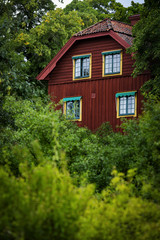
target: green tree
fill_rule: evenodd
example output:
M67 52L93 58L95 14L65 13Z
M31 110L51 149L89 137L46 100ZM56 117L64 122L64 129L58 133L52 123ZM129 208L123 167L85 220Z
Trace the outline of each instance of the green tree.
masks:
M112 14L113 19L127 23L131 24L130 23L129 17L133 15L140 14L141 14L141 13L143 9L143 4L136 3L133 1L131 1L131 6L127 7L128 8L123 7L123 5L117 2L114 6L114 11L113 16Z
M75 11L71 12L66 15L62 9L55 9L57 10L50 11L44 16L42 17L41 24L33 28L27 32L22 30L18 33L15 39L17 46L18 51L22 51L24 55L26 60L30 63L29 72L30 79L34 79L40 72L56 54L63 46L69 39L73 34L81 30L81 27L83 23L81 19Z
M142 11L143 5L138 3L131 2L131 6L127 8L124 7L121 3L117 2L114 0L106 0L108 1L101 0L95 1L97 0L84 0L82 1L78 0L74 0L69 4L68 4L64 10L67 13L73 10L79 11L78 12L79 16L82 18L85 24L83 28L91 26L90 25L102 20L106 18L110 18L116 20L128 23L130 23L128 17L135 14L139 14Z
M136 75L145 71L145 70L150 71L151 77L151 79L145 83L142 89L147 94L149 92L159 98L160 96L160 84L159 86L160 78L160 73L159 75L160 69L159 65L160 57L160 41L159 43L160 34L158 30L160 27L160 2L158 1L151 1L147 0L149 1L145 1L143 13L142 13L140 21L137 23L133 29L133 33L135 37L132 47L130 48L130 52L134 53L135 63L134 75L137 76Z
M28 32L32 28L40 24L43 14L44 16L49 9L53 9L56 7L51 0L43 0L37 1L33 0L29 2L25 0L21 1L16 0L10 1L0 0L0 121L2 126L12 121L12 120L4 110L2 110L4 96L8 94L16 94L24 98L29 98L33 96L44 96L44 86L35 81L35 75L31 80L29 70L31 66L31 62L25 57L25 48L17 48L16 36L22 31Z
M46 12L51 11L49 10L54 10L55 6L55 4L50 0L43 0L35 1L37 0L32 0L28 2L27 0L14 0L10 1L0 0L0 6L1 4L0 12L0 16L2 16L5 14L10 18L12 19L12 22L14 26L13 31L13 32L17 32L19 29L24 28L27 30L28 30L34 27L39 24L40 24L42 16L44 16Z
M78 16L83 20L83 28L86 28L94 24L99 21L98 13L90 4L90 2L86 0L82 1L76 0L74 0L64 8L64 12L67 14L73 11L77 11Z

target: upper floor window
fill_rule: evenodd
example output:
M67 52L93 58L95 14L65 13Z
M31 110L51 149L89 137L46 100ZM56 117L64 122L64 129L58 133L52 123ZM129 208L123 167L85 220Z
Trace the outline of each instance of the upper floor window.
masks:
M134 92L128 92L118 93L116 94L117 104L117 118L124 117L129 117L131 116L136 117L137 113L137 98L135 90Z
M73 61L73 80L79 79L90 78L91 78L91 54L87 54L87 55L74 56L72 57Z
M63 108L63 112L66 116L66 119L78 121L82 121L82 98L81 96L79 97L75 97L63 98L63 103L64 101Z
M104 52L102 53L103 61L103 76L117 75L121 75L122 73L122 52L121 50L117 50L115 51L110 51Z

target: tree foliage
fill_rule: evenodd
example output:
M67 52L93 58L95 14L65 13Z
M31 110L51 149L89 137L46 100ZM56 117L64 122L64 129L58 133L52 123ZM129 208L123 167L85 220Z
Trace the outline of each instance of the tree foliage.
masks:
M130 24L130 22L129 17L133 15L140 14L142 13L143 8L143 4L136 3L133 1L131 1L131 6L127 7L128 8L123 7L123 5L119 3L116 3L114 7L114 12L111 17L116 20L124 22Z
M101 194L95 195L93 185L87 185L82 182L80 187L75 186L72 179L69 174L64 165L61 170L57 169L55 162L49 162L45 158L40 150L40 146L35 142L33 142L34 155L40 160L36 167L33 163L30 167L28 164L29 155L27 149L18 149L15 154L21 163L19 166L20 176L17 178L10 173L8 169L0 168L0 226L0 235L1 239L29 239L33 238L38 240L47 239L89 239L127 239L142 240L159 239L160 229L160 208L159 204L143 198L135 194L133 180L135 176L135 170L129 170L126 176L122 173L118 173L115 169L112 173L113 178L108 188L104 190ZM64 163L64 154L58 159ZM145 193L148 186L144 185Z
M17 49L23 51L26 59L30 62L30 66L29 71L32 79L43 69L63 46L72 35L76 32L81 31L82 20L78 16L76 12L71 12L66 15L61 8L53 11L48 12L42 19L41 24L32 29L28 32L22 31L17 35L15 40L17 44Z
M142 4L131 2L131 6L127 8L124 7L121 3L117 2L114 0L106 0L108 1L100 0L97 1L93 0L82 0L84 1L77 0L73 0L72 2L65 7L64 11L67 13L74 10L74 11L78 11L78 14L82 19L85 24L83 28L88 27L93 24L106 18L110 18L116 20L128 23L130 23L128 17L132 15L141 13L143 6Z
M83 175L85 175L88 182L96 184L96 189L99 191L108 186L112 178L111 172L114 167L120 172L126 173L131 168L137 168L137 177L136 181L141 189L141 181L151 182L155 186L159 186L160 179L159 176L159 130L160 112L159 103L149 106L144 115L140 120L132 120L122 124L123 133L113 133L108 124L105 124L101 130L95 134L84 128L80 128L71 122L67 121L62 115L62 111L55 111L53 105L46 105L40 100L33 100L32 102L27 100L17 100L12 97L7 98L3 107L9 116L12 116L12 121L6 128L2 127L1 132L1 165L5 165L7 161L15 175L19 175L18 168L20 163L16 160L14 155L6 153L11 152L12 147L16 145L30 149L31 153L30 162L36 163L37 160L32 152L32 141L38 140L41 146L42 152L47 160L51 162L53 158L58 159L54 147L56 138L59 143L58 148L65 152L67 161L68 168L77 185L79 184Z
M67 14L69 14L71 12L76 11L78 15L83 21L83 28L86 28L92 25L97 22L98 22L99 18L98 17L98 12L91 6L89 1L83 0L85 1L74 0L64 8L64 12Z
M145 1L144 8L141 17L140 21L137 23L133 29L133 33L135 37L133 44L130 50L130 52L134 52L135 64L134 75L136 75L145 71L145 70L150 71L151 75L151 79L145 83L142 89L146 94L151 93L159 98L160 96L160 89L159 84L160 80L159 71L160 73L159 64L159 58L160 54L159 49L160 49L159 36L160 38L158 29L160 28L160 5L159 1Z
M37 1L33 0L29 2L25 0L21 1L16 0L11 1L7 1L1 0L0 2L1 6L0 11L1 12L0 17L0 70L1 68L0 75L1 90L0 95L2 101L2 97L11 92L23 97L24 98L38 95L42 95L43 91L39 84L35 82L35 75L31 80L29 72L32 63L25 57L26 51L24 47L20 49L17 46L16 36L22 31L27 32L35 26L40 24L42 17L50 9L54 9L55 6L51 0Z
M34 27L39 24L40 24L42 16L44 16L46 12L51 11L49 10L54 10L55 6L55 4L50 0L38 0L40 1L33 0L29 1L25 0L14 0L10 1L0 0L0 6L1 4L0 12L0 16L6 15L11 19L14 26L15 27L11 30L18 32L17 31L23 27L24 28L27 30L28 30Z

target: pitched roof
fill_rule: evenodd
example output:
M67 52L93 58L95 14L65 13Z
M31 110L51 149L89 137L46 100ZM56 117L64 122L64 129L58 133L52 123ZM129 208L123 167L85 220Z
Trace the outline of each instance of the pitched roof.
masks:
M108 19L104 19L104 20L93 25L79 32L72 36L72 37L63 47L57 54L49 63L40 73L36 78L38 80L44 80L55 67L57 63L62 57L76 41L83 40L83 39L92 38L109 35L110 36L118 42L125 48L127 48L131 46L133 38L132 35L132 26L118 21Z
M118 21L112 20L107 18L79 32L74 35L75 36L82 36L91 34L95 33L106 32L110 32L108 31L112 30L117 33L120 37L130 45L132 44L132 39L133 41L132 34L132 26L128 24L123 23Z

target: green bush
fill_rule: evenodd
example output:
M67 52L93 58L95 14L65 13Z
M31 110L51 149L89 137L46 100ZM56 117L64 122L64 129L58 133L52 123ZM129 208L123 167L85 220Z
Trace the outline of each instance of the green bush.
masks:
M40 161L36 167L33 163L29 168L26 160L31 157L26 149L19 148L20 155L17 150L17 159L24 155L24 163L20 159L21 164L19 166L20 176L17 178L1 166L0 171L0 239L5 240L17 240L21 239L26 240L33 239L37 240L52 239L64 239L62 240L73 239L77 240L84 239L90 240L107 239L114 240L127 239L142 240L159 239L160 231L160 206L153 202L141 198L135 195L133 180L135 176L135 170L128 171L127 176L114 170L113 173L113 178L108 188L101 193L95 195L93 185L82 184L78 187L73 184L73 180L70 176L63 163L65 160L65 155L61 153L60 161L63 167L59 171L54 161L52 163L45 159L38 143L32 143L34 151Z
M96 134L91 133L88 129L78 127L74 124L65 120L60 111L55 111L51 105L44 105L41 100L32 101L16 101L14 97L9 97L5 105L5 110L13 116L14 124L9 125L1 131L2 141L1 157L0 180L0 240L55 239L96 240L101 239L119 240L124 239L144 240L159 239L160 231L160 214L159 173L159 118L160 112L159 103L148 107L139 121L128 121L122 124L123 133L113 133L107 124ZM95 184L88 186L88 181ZM112 171L115 165L117 170Z
M38 140L41 146L42 151L44 155L48 160L48 161L52 161L52 158L56 158L55 153L56 155L54 148L57 143L56 138L58 137L57 134L60 124L58 123L60 118L60 112L54 110L54 106L52 103L48 104L44 103L40 98L29 100L24 100L18 99L18 101L15 97L11 96L10 97L6 97L6 99L3 107L8 114L12 115L13 120L13 124L8 124L4 129L3 127L0 134L1 138L1 160L0 162L2 166L7 162L12 170L17 176L18 170L19 160L17 160L15 156L14 151L10 151L14 146L18 145L22 147L27 147L30 154L30 162L37 163L37 159L32 151L32 147L31 142L35 140ZM9 150L12 154L8 154Z
M72 184L72 180L65 168L61 171L59 171L55 164L48 163L46 159L44 160L43 154L38 150L36 154L41 158L41 163L36 166L32 164L31 168L27 166L27 161L20 164L20 168L21 176L18 178L12 175L11 176L1 168L0 171L0 227L0 239L35 239L39 240L50 239L74 239L79 229L80 216L83 216L85 209L94 189L92 186L77 188ZM26 160L30 157L25 149L20 149L21 153L24 155ZM18 153L17 155L18 159L20 156Z
M140 197L136 197L133 193L133 185L131 179L133 175L134 171L130 170L126 177L129 181L124 181L124 174L120 173L118 175L117 171L114 171L114 177L111 182L110 187L108 190L103 191L101 195L101 200L95 201L92 199L85 213L86 213L82 220L80 231L79 238L80 239L82 233L85 233L83 239L92 239L96 240L101 239L108 240L119 240L123 239L138 240L142 240L159 239L160 229L160 206L152 202L144 200Z
M114 133L107 122L94 134L86 128L80 128L72 122L66 120L63 116L61 110L55 112L55 106L52 104L46 105L39 98L31 101L25 100L17 100L13 97L7 97L4 107L6 112L11 115L13 119L12 124L8 124L0 133L2 147L1 148L1 156L0 165L9 164L12 171L16 175L18 175L19 160L15 156L14 151L10 151L14 146L18 145L22 147L27 147L30 154L29 163L37 164L37 157L33 152L31 142L37 139L40 144L41 149L46 159L50 161L56 160L57 166L61 168L55 148L60 149L65 152L67 165L72 177L74 178L75 183L80 184L81 179L84 175L89 183L95 183L98 191L100 191L110 184L112 177L111 173L114 167L120 172L127 173L128 169L133 168L137 168L136 185L140 189L143 181L154 184L155 187L159 186L160 181L159 166L159 142L160 132L159 128L160 112L160 104L155 101L153 105L149 104L140 120L130 120L122 123L121 127L123 132Z

